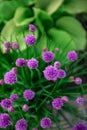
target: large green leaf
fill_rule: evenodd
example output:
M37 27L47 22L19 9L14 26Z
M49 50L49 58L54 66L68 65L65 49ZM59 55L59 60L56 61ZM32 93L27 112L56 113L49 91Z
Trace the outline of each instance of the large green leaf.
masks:
M80 50L85 48L86 42L86 33L80 22L75 19L75 18L69 16L65 16L57 20L56 25L58 28L63 30L67 32L71 37L75 43L76 47L76 50Z
M35 20L35 21L41 32L44 32L44 29L47 30L52 27L53 23L53 21L51 17L52 16L50 16L44 11L40 9L34 8Z
M17 7L21 6L21 3L16 1L0 1L0 22L1 22L11 19L13 17L14 13L17 8Z
M67 0L64 5L63 11L68 12L66 13L74 14L78 13L87 12L87 0Z
M65 0L45 0L47 1L41 0L36 0L36 7L38 7L42 9L45 9L48 13L49 14L53 14L59 7L63 2Z
M60 49L60 51L63 51L63 53L66 53L70 50L76 49L74 48L76 47L75 44L73 40L68 33L62 30L58 30L58 29L53 28L49 30L48 33L49 41L49 45L48 45L50 50L52 50L53 51L55 47L56 49L56 47Z

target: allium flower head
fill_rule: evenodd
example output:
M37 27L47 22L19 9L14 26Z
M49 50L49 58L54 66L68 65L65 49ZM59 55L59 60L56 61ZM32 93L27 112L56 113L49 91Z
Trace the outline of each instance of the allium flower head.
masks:
M75 84L79 85L82 84L82 79L79 77L78 76L75 80Z
M51 124L51 119L47 117L43 118L42 117L42 121L41 119L40 124L43 129L50 128Z
M29 46L33 46L36 42L36 38L35 35L31 34L29 36L28 34L25 38L26 45L27 43Z
M8 41L7 40L4 44L5 48L10 48L10 42Z
M67 56L68 60L72 61L72 62L76 61L78 57L76 52L75 51L71 51L67 53L69 54Z
M27 130L27 125L28 127L27 121L25 119L21 119L17 121L15 126L15 130Z
M4 84L4 80L2 79L0 79L0 85L3 85Z
M19 99L19 96L16 94L11 94L10 99L12 100L10 101L15 101Z
M10 70L14 73L17 74L18 70L16 67L14 67Z
M67 96L64 96L61 98L63 102L68 102L69 100Z
M0 128L6 129L7 127L11 125L11 120L9 115L5 113L1 114L0 115Z
M29 30L32 32L34 32L36 29L35 25L31 24L29 26Z
M23 95L26 100L33 100L33 99L35 96L35 92L29 89L28 89L24 91Z
M54 62L54 67L59 68L60 68L61 64L59 61L55 61L57 62Z
M66 74L65 70L61 69L59 69L58 72L58 78L61 78L59 79L64 78L65 78Z
M18 58L16 61L16 66L21 67L25 65L25 60L22 58Z
M15 110L12 106L8 108L8 112L11 113L13 113Z
M17 80L17 75L11 71L7 72L4 76L4 81L6 84L10 84L10 85L14 84Z
M82 123L79 123L75 125L73 129L74 130L87 130L87 129L86 125Z
M5 53L9 53L10 52L10 48L5 48Z
M47 51L42 54L42 59L46 62L48 63L54 60L54 54L51 52L49 51Z
M1 107L4 108L8 108L12 106L12 104L11 100L6 98L7 99L3 99L1 102Z
M61 109L62 105L63 107L63 102L61 98L55 98L52 102L53 109L54 108L57 110Z
M19 45L16 43L12 43L12 47L15 51L16 50L19 48Z
M82 105L84 104L84 98L80 97L79 96L76 100L77 104Z
M31 58L33 59L28 60L27 65L30 69L36 69L38 66L38 62L35 58Z
M26 104L25 103L22 107L22 109L25 113L26 112L29 110L29 106Z
M46 52L47 50L46 46L45 48L44 46L42 49L43 52Z
M44 74L44 76L47 80L56 81L58 77L58 71L55 67L50 65L51 66L47 66L43 72Z

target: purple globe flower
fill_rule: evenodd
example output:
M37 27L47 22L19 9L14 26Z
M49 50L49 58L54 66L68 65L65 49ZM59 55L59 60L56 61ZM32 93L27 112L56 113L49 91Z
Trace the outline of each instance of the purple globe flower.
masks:
M76 100L77 104L82 105L84 104L84 98L80 97L79 96Z
M5 53L9 53L10 52L10 48L5 48Z
M78 76L75 80L75 84L79 85L82 84L82 79L79 77Z
M60 68L61 64L59 61L55 61L57 62L54 62L54 67L59 68Z
M14 67L10 70L14 73L17 74L18 70L16 67Z
M42 54L42 59L46 62L48 63L54 60L54 54L51 52L47 51Z
M35 92L29 89L28 89L24 91L23 95L26 100L33 100L33 99L35 96Z
M29 26L29 30L32 32L34 32L36 29L35 25L31 24Z
M33 128L32 130L39 130L37 128Z
M10 42L8 41L7 40L4 44L5 48L10 48Z
M29 106L26 104L25 103L22 107L22 109L25 113L26 112L29 110Z
M72 62L76 61L78 57L76 52L75 51L71 51L67 53L69 54L67 56L68 60L72 61Z
M8 108L12 106L12 104L11 100L6 98L7 99L3 99L1 102L1 107L4 108Z
M51 66L46 67L44 71L43 70L44 76L47 80L56 81L58 77L58 70L54 67L50 65Z
M31 35L27 35L25 38L26 45L27 44L31 46L33 46L36 42L36 38L32 33Z
M10 99L12 100L10 101L15 101L19 99L19 96L16 94L11 94Z
M65 78L66 74L65 70L61 69L59 69L58 72L58 78L61 78L59 79L64 78Z
M0 128L6 129L7 127L11 125L11 120L9 115L5 113L1 114L0 115Z
M12 106L8 108L8 112L11 113L13 113L15 110Z
M67 96L64 96L60 99L64 102L69 102L69 100Z
M28 60L27 65L30 69L36 69L38 66L38 62L35 58L31 58L33 59Z
M76 124L73 128L73 130L87 130L87 129L86 125L82 123L80 123Z
M53 109L54 108L57 110L61 109L62 105L63 107L63 102L61 98L55 98L52 102Z
M40 124L43 129L50 128L51 124L51 119L47 117L43 118L42 117L42 121L41 119Z
M17 121L15 127L16 130L27 130L27 125L28 127L27 121L25 119L21 119Z
M16 43L12 43L12 47L15 51L16 50L19 48L19 45Z
M25 60L22 58L18 58L16 61L16 66L21 67L25 65Z
M10 84L11 85L17 82L17 75L11 71L7 72L4 76L4 81L6 84Z

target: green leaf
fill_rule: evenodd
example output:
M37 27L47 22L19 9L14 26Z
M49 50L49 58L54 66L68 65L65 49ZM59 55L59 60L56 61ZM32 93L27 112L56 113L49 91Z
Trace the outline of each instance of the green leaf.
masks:
M56 25L58 28L65 31L70 35L74 42L76 46L76 48L74 49L79 50L84 49L86 45L86 33L80 22L75 19L75 18L69 16L65 16L57 20Z
M1 22L11 19L13 17L14 13L17 8L18 7L22 5L18 2L14 1L0 1L0 22Z
M87 12L87 0L67 0L67 2L65 2L64 6L63 11L68 13L73 14L85 12Z
M65 53L66 52L70 50L75 49L75 43L74 42L68 33L62 30L58 30L58 29L53 28L48 31L48 35L50 42L49 43L49 47L51 50L55 50L53 49L57 47L61 50L62 48L62 50L65 49Z
M45 0L47 1L41 0L36 0L36 7L43 9L45 9L48 13L49 14L53 14L60 6L63 2L65 0Z
M39 28L42 33L44 30L44 29L47 30L52 27L53 23L53 21L51 17L52 16L50 16L44 11L40 9L34 8L35 20L36 24Z
M35 18L32 18L33 14L32 10L29 8L19 7L16 11L15 13L14 20L18 27L18 25L25 25L33 20ZM31 17L31 18L30 19L30 17Z

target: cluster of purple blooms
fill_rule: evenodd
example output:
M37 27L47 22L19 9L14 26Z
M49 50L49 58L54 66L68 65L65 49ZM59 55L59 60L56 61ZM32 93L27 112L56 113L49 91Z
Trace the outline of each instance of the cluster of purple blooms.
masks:
M43 74L46 79L50 81L56 81L58 80L66 77L66 71L63 69L61 69L61 65L62 66L60 61L55 61L54 64L55 65L50 65L46 66L44 70L43 69ZM4 77L4 81L3 79L0 80L0 84L2 85L5 84L3 83L12 85L17 82L18 79L17 78L18 69L15 67L10 70L10 71L5 73ZM39 63L39 62L37 59L33 58L25 60L24 58L18 58L15 63L17 67L27 66L28 68L32 70L34 69L38 69ZM1 107L8 110L9 113L13 113L15 110L15 108L13 106L13 102L17 101L19 98L20 97L16 94L11 94L9 99L3 99L0 104ZM53 99L52 104L53 109L59 110L63 107L64 103L70 102L67 96L64 96L60 98L57 97ZM42 55L42 59L46 64L49 63L53 63L54 59L55 60L55 56L53 52L48 51L46 47L45 48L44 46ZM12 124L12 123L11 119L9 115L5 113L1 113L3 114L0 114L0 128L4 128L5 129ZM20 119L16 122L15 127L16 130L27 130L28 126L28 125L27 121L23 118L24 119ZM23 96L26 101L29 101L34 100L35 96L36 96L34 91L30 89L26 89L23 93ZM52 123L51 119L49 117L45 117L40 120L40 126L44 129L50 128L50 127ZM24 40L27 45L32 46L36 44L36 38L34 34L29 34L31 35L27 35ZM13 41L12 46L10 42L5 42L4 47L5 45L6 52L9 52L11 47L15 50L17 50L19 47L19 45ZM77 53L74 51L69 51L67 55L67 59L72 62L76 61L78 57ZM87 130L87 128L84 124L80 123L79 123L74 126L73 130ZM82 79L79 77L74 78L74 76L70 76L70 80L76 82L74 83L78 85L82 84ZM79 96L76 100L77 104L82 105L84 104L84 98L80 97ZM24 112L28 112L29 108L30 107L26 104L25 103L22 107L22 111ZM29 29L32 33L33 32L36 30L36 27L32 24L29 25ZM55 51L56 53L59 52L59 48L56 48ZM31 130L38 130L38 128L34 128Z

